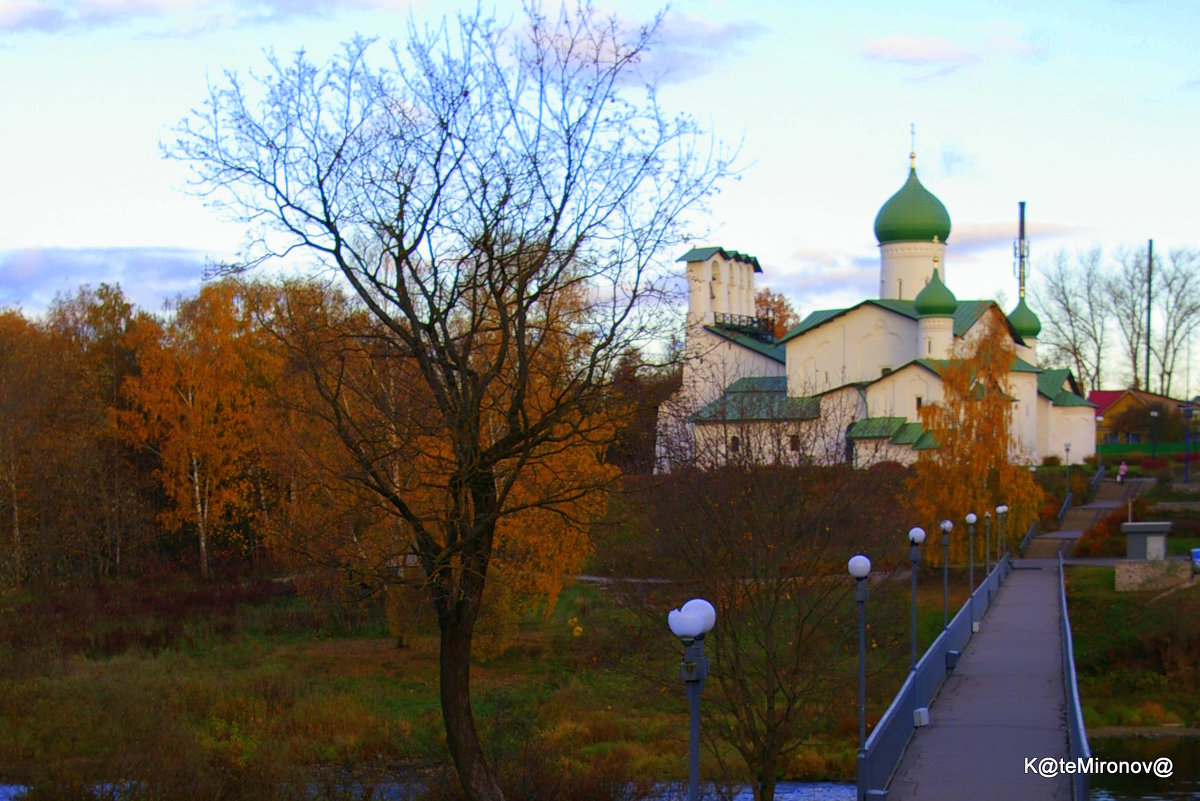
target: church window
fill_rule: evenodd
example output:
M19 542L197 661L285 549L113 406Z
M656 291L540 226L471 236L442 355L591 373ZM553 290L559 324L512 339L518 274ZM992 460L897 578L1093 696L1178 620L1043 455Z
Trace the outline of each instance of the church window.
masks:
M923 405L923 396L916 396L916 408L919 412Z
M737 436L732 436L730 442L730 450L733 454L739 452L740 448L740 438Z
M799 452L800 448L800 439L799 435L794 434L789 437L789 448L791 452Z
M927 338L926 345L927 343L927 354L931 354L932 350L932 343L931 338Z

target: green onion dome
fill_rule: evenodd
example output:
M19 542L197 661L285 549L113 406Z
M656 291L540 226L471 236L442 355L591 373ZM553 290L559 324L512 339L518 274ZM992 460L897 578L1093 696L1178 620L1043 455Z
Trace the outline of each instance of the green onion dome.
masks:
M920 182L913 165L906 183L880 208L874 223L874 232L879 243L931 241L935 236L944 243L947 239L951 229L950 217L945 207L938 198L928 191Z
M955 296L941 280L936 266L929 281L914 299L914 310L922 317L939 317L952 316L957 309L957 300Z
M1024 298L1021 298L1017 306L1008 316L1009 321L1014 331L1024 339L1036 339L1041 329L1040 321L1036 315L1026 304Z

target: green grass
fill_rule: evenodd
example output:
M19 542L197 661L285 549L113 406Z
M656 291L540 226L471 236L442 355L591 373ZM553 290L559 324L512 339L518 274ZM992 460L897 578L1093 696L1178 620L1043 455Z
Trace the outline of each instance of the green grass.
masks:
M1099 567L1071 567L1067 575L1069 610L1072 624L1076 664L1086 725L1090 726L1119 726L1200 725L1200 695L1196 682L1200 668L1200 584L1166 595L1158 591L1117 593L1114 588L1114 569Z
M412 624L406 648L397 649L378 611L348 627L272 583L232 590L185 583L165 588L149 582L83 587L44 597L6 598L0 611L0 780L56 788L134 775L163 798L274 798L281 787L347 775L367 784L385 777L421 775L435 787L447 760L437 685L437 637L428 615ZM665 625L616 605L603 588L583 584L566 589L549 615L522 616L507 647L487 643L472 669L472 694L479 732L490 757L505 769L530 772L507 780L518 786L543 782L536 770L568 770L586 778L590 771L636 781L681 779L686 773L687 705L678 678L678 650ZM907 673L909 653L909 582L901 580L871 589L870 718L881 714ZM851 692L849 701L785 767L786 779L852 779L857 729ZM942 631L941 571L920 574L919 641L922 650ZM965 571L951 571L951 615L966 598ZM454 798L452 788L432 797ZM849 604L843 623L855 614Z

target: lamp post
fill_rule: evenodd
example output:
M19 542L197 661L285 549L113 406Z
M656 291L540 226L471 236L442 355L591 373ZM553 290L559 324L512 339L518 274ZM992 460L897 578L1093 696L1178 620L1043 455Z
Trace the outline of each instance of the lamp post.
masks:
M985 511L985 576L990 573L990 543L991 521L991 511Z
M699 747L700 725L700 696L708 671L709 663L704 653L703 642L704 636L712 629L715 622L715 609L708 601L701 599L692 599L676 610L672 610L668 615L668 623L671 630L681 640L685 649L680 671L681 678L685 683L690 715L689 790L688 801L699 801Z
M975 532L975 525L978 517L973 513L968 513L965 519L968 525L969 561L969 595L973 593L975 588L974 579L974 557L973 540Z
M948 559L949 533L953 528L953 523L948 519L942 521L940 525L942 532L941 542L943 553L943 623L945 629L948 625Z
M1149 413L1151 419L1150 432L1152 443L1152 458L1156 458L1157 438L1157 422L1159 415L1159 411L1156 409L1151 409Z
M1184 472L1184 482L1187 483L1190 479L1190 422L1193 412L1193 406L1189 403L1184 403L1179 405L1185 421L1184 441L1185 447Z
M1069 481L1070 473L1070 461L1069 457L1071 446L1070 441L1064 442L1066 468L1065 475L1065 496L1069 501L1071 494Z
M855 597L858 613L859 677L859 750L865 749L866 733L866 724L865 719L866 709L865 668L866 649L865 644L865 606L868 596L868 588L866 580L870 572L871 563L867 556L859 554L852 557L848 563L848 572L856 580Z
M1008 506L1003 504L996 507L998 527L997 556L998 562L1001 557L1001 541L1003 541L1005 549L1007 549L1006 526L1006 522L1008 510Z
M919 547L925 540L925 531L919 527L915 527L909 530L908 536L910 547L910 559L912 574L911 642L911 649L910 670L915 670L917 658L917 602L918 568L920 553Z

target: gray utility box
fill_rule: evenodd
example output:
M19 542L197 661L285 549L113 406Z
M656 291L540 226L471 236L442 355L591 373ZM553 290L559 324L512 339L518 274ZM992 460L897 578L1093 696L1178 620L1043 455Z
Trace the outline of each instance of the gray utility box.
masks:
M1172 522L1139 522L1123 523L1120 528L1126 538L1127 552L1125 556L1129 559L1152 560L1160 561L1166 559L1166 538L1172 527Z

